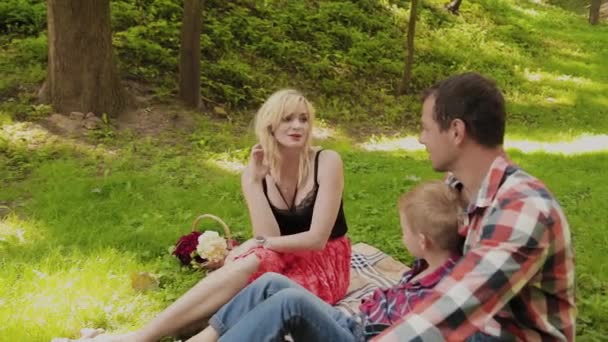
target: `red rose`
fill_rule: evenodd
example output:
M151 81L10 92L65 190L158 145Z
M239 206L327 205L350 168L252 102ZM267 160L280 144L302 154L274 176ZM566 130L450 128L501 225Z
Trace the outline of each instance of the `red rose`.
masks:
M227 242L228 247L230 250L238 246L239 244L240 243L236 240L234 239L228 239Z
M198 237L203 233L196 231L194 231L189 234L183 236L176 242L176 247L172 254L176 256L180 261L184 265L190 265L192 258L192 253L195 251L198 244Z
M177 242L174 250L172 253L172 255L176 256L180 261L182 265L190 265L193 260L200 265L208 260L199 256L196 252L196 248L198 244L198 238L203 232L193 231L188 234L181 237ZM231 249L239 245L238 241L234 239L228 239L227 242L228 249Z

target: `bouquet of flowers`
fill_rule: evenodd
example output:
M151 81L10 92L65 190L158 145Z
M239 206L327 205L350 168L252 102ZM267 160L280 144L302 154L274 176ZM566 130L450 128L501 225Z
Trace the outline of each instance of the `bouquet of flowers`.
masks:
M196 218L193 224L192 232L181 237L177 242L175 246L171 248L171 254L177 257L180 261L182 265L190 265L197 268L215 269L221 267L225 258L229 251L237 245L236 241L232 239L230 230L226 224L218 217L210 214L205 214ZM221 237L219 233L211 230L202 232L196 230L197 223L204 218L211 218L218 222L223 227L226 237Z

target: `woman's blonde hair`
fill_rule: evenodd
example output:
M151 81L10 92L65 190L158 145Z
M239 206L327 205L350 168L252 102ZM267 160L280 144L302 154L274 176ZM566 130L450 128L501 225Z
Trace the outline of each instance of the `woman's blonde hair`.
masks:
M298 185L301 185L308 175L311 167L309 157L309 153L312 148L312 131L315 113L314 108L301 92L293 89L284 89L276 92L269 97L257 112L255 120L255 131L257 138L263 149L264 153L264 161L269 167L272 174L281 179L280 170L282 161L280 156L278 143L273 134L284 117L289 114L285 112L286 108L292 108L299 102L304 102L308 112L309 132L305 138L304 147L299 157Z
M398 204L399 214L404 216L412 232L425 234L438 248L445 250L461 250L462 238L458 232L459 228L463 223L465 202L459 191L443 182L436 180L421 183L405 194L401 196Z

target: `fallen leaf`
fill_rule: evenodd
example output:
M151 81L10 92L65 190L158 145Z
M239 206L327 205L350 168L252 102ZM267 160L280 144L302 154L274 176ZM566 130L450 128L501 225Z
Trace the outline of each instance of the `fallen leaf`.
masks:
M131 274L131 279L132 287L135 291L140 292L144 292L150 290L156 290L159 286L159 281L157 277L152 274L148 272L135 272Z

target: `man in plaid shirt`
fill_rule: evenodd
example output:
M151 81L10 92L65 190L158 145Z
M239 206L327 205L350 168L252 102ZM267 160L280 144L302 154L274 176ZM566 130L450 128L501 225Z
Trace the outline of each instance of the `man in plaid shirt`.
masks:
M475 73L468 73L446 79L428 90L423 99L421 143L425 145L434 169L449 172L447 182L463 191L469 202L467 220L460 232L466 237L462 258L451 272L434 288L432 293L392 327L382 333L376 340L384 342L399 341L435 341L439 340L462 341L472 337L480 341L489 339L533 341L573 341L575 336L574 264L569 226L561 208L543 183L520 169L508 160L502 148L505 123L505 109L503 97L493 82Z

